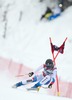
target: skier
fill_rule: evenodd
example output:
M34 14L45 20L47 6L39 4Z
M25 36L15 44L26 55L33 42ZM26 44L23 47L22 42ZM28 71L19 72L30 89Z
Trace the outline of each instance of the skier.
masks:
M53 62L52 59L47 59L45 63L46 64L44 64L37 68L38 69L33 72L31 72L27 75L29 75L30 79L21 81L17 83L12 86L14 88L16 88L23 85L26 85L33 82L37 82L38 83L34 83L36 84L31 87L32 89L36 89L42 86L43 85L47 85L49 89L50 88L51 88L54 83L56 79L57 72L57 68L55 67ZM39 73L41 69L42 69L41 73Z

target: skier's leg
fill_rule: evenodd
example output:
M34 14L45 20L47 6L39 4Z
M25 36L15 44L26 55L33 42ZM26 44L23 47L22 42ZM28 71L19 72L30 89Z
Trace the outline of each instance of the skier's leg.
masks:
M12 86L14 88L16 88L21 86L26 85L33 82L39 81L43 79L43 75L42 74L40 75L36 75L33 77L29 79L21 81L22 82L19 82Z
M41 74L36 77L36 81L38 81L35 85L30 88L36 88L41 86L41 85L40 81L43 80L44 77L43 74Z
M25 85L30 83L38 81L37 80L37 76L33 76L35 77L25 80L21 81L13 85L12 87L15 88Z
M54 85L55 79L54 77L51 77L47 75L41 82L40 80L40 84L43 85L48 85L48 88L52 88L53 83Z
M40 86L45 85L46 85L50 83L51 79L50 76L47 76L45 77L40 81L35 84L32 88L42 87Z
M33 81L31 80L33 79L27 79L29 80L24 80L17 83L12 86L14 88L16 88L27 84Z
M12 88L16 88L22 86L23 85L22 81L20 82L19 82L13 85Z

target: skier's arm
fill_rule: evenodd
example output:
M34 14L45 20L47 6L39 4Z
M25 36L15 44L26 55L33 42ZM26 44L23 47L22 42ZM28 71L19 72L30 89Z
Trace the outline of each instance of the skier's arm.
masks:
M39 66L34 72L31 72L28 74L30 78L33 74L35 74L43 68L43 65Z
M39 72L42 68L43 70L43 65L39 66L34 72L35 73Z

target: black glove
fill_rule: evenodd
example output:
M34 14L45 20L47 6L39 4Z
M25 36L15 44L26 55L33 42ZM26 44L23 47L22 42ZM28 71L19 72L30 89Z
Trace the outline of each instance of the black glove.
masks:
M50 84L49 83L48 88L52 88L52 84Z
M34 73L35 72L31 72L27 75L29 75L30 78Z

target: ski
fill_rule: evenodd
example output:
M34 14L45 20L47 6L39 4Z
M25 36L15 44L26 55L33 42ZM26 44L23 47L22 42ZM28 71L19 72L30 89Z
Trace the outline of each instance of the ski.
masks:
M40 89L40 87L36 88L26 88L28 92L29 91L39 91Z

